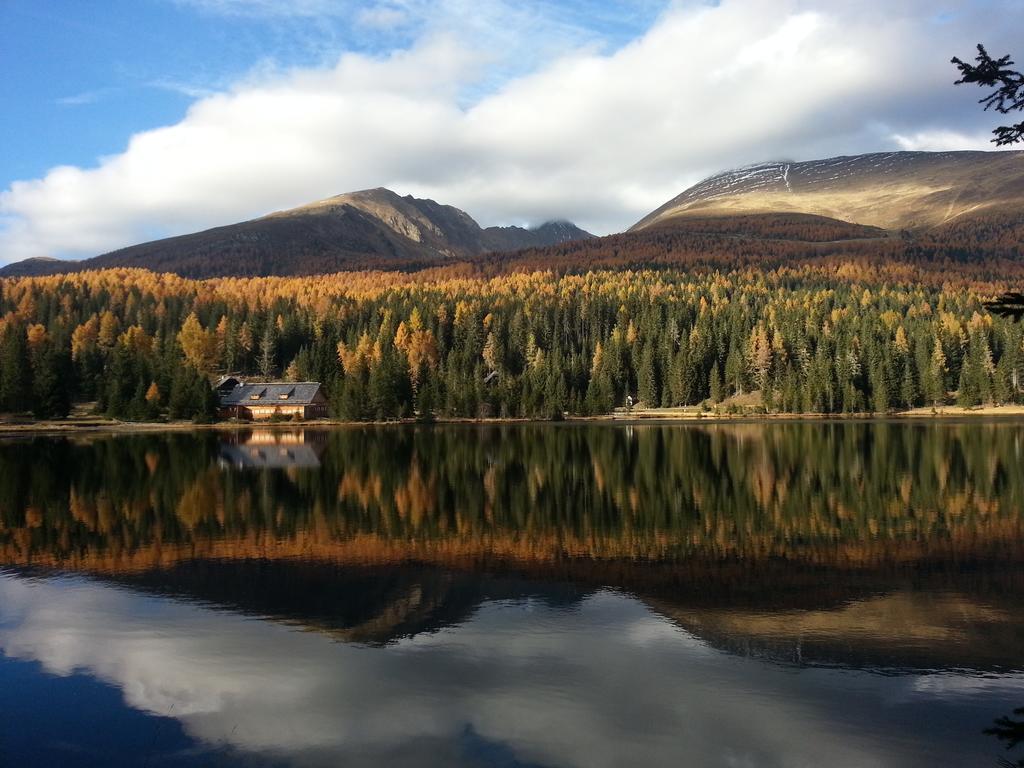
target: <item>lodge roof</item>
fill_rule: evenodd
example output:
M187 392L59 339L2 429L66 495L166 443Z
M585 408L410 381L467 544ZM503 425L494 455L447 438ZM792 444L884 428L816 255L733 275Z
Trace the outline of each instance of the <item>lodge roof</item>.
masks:
M221 406L233 406L242 405L249 406L272 405L311 405L322 387L318 382L267 382L241 384L221 395L220 402Z
M243 382L238 376L228 374L230 375L221 376L214 384L214 389L221 392L229 391Z
M221 462L240 468L276 468L299 467L320 467L320 461L314 446L302 444L296 445L259 445L255 446L241 445L221 445Z

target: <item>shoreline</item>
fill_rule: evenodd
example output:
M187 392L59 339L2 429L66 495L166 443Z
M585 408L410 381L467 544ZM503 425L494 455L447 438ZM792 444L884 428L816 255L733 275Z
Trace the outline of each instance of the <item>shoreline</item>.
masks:
M988 419L993 421L1024 420L1024 405L970 407L948 406L936 409L922 408L885 414L854 413L850 414L800 413L722 414L675 409L635 410L631 413L620 412L595 416L567 416L561 420L531 418L491 417L484 418L446 417L425 421L410 418L379 421L359 421L328 419L304 421L224 421L202 424L185 421L137 422L120 421L95 417L37 421L31 420L0 420L0 437L94 434L133 434L208 431L233 432L256 429L283 431L299 429L324 429L393 426L469 425L473 426L602 424L637 425L706 424L797 422L895 422L918 423L932 421L950 422Z

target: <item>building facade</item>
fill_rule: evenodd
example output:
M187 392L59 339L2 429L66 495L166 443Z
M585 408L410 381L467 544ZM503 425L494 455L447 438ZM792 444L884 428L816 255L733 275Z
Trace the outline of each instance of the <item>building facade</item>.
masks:
M219 417L255 421L275 418L298 419L314 419L327 417L327 401L319 382L266 382L262 383L240 383L229 390L220 392L220 406L218 412Z

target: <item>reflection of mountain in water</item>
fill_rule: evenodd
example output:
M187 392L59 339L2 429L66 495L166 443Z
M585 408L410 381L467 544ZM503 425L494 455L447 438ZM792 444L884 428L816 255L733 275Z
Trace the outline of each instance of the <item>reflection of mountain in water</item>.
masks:
M220 461L222 466L237 469L260 469L315 468L321 465L320 458L326 447L326 433L319 431L280 431L267 429L232 433L220 444Z
M572 605L588 592L569 584L555 584L499 575L449 571L423 566L383 567L379 566L340 568L329 564L294 561L198 561L183 563L171 569L113 577L116 582L153 593L214 604L235 611L278 620L329 633L348 642L378 644L458 625L468 620L484 602L500 600L538 600L549 605Z
M926 593L906 587L814 611L779 611L735 610L727 607L701 610L662 601L650 601L651 607L716 648L741 655L801 665L871 668L889 672L951 669L1004 670L1024 668L1020 653L1024 637L1024 628L1019 618L1020 605L990 604L980 601L977 596L961 593Z
M462 624L489 601L540 601L549 605L570 605L608 586L631 595L691 634L721 651L787 664L871 668L892 673L944 669L1006 670L1024 668L1024 616L1020 573L991 568L953 587L952 575L941 568L883 572L843 572L778 563L762 572L744 570L739 577L733 563L693 564L681 574L649 564L566 562L553 569L494 563L483 569L454 570L413 563L388 566L341 566L323 562L246 560L184 562L169 569L102 577L147 592L194 601L325 632L347 642L379 644Z
M567 426L388 428L293 432L256 431L219 438L211 433L0 442L0 564L86 572L154 592L193 599L330 632L348 640L377 643L462 622L482 603L494 599L567 599L608 587L626 592L720 649L789 662L894 668L1019 667L1024 638L1024 475L1018 468L1024 429L1018 425L781 424L678 427ZM307 468L303 471L234 472L236 466Z

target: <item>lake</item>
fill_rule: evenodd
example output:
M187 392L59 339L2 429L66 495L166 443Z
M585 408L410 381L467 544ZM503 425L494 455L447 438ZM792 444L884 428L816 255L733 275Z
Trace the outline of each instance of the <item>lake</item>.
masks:
M778 422L763 424L653 424L451 425L45 437L0 440L0 765L67 766L910 766L992 766L1024 758L986 730L1024 702L1024 425L1013 423Z

